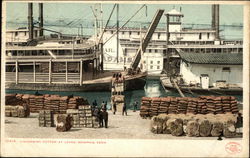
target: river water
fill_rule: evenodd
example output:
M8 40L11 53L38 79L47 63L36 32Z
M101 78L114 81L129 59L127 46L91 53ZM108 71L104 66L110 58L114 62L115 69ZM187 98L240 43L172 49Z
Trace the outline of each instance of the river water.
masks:
M141 90L127 91L125 93L125 98L126 104L129 109L132 109L132 106L135 101L138 101L140 106L141 97L145 96L150 97L156 97L175 96L180 96L179 94L171 91L165 91L163 87L161 85L159 79L155 78L156 79L147 79L146 82L145 88ZM39 91L39 93L44 94L57 94L62 96L66 96L71 95L84 97L84 98L88 99L89 103L91 104L95 99L97 102L100 106L103 101L107 101L108 105L108 109L110 106L110 102L111 92L64 92L46 91ZM31 94L35 94L36 91L12 90L6 90L6 93L12 93ZM234 96L237 97L238 101L242 102L242 96ZM186 94L184 95L189 96L193 97L191 96L193 95Z

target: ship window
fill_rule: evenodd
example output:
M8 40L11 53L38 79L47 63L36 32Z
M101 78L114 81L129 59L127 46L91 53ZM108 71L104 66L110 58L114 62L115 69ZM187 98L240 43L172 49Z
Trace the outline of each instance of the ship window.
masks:
M149 62L152 64L153 64L153 61Z
M129 35L133 34L131 33L133 32L129 31Z
M140 35L140 32L137 32L138 35Z
M159 50L155 49L155 53L159 52L157 51Z
M146 61L143 61L144 64L146 64Z
M199 34L199 39L202 39L202 33Z
M149 49L150 54L151 53L151 49Z
M207 39L209 39L210 33L207 33Z
M160 66L157 66L157 69L160 69Z
M153 66L150 66L150 69L153 69Z
M226 72L230 72L230 67L224 67L223 66L222 71Z
M25 31L24 33L26 37L27 33L27 32Z
M111 31L111 34L113 34L113 31Z
M18 32L15 32L15 36L18 36Z
M124 34L124 31L122 31L122 34Z
M157 64L160 64L160 61L157 61Z

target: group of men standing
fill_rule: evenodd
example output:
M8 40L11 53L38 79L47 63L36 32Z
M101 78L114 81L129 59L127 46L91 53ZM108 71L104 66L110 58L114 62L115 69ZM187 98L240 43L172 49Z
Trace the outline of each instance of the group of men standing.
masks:
M95 116L98 120L100 129L101 128L105 126L105 128L108 128L108 117L107 106L107 102L102 101L104 102L101 105L101 107L98 107L97 104L96 100L95 100L92 105L93 105L92 112L94 117Z
M98 120L100 129L102 127L108 128L108 117L107 106L107 102L102 101L101 107L98 107L97 105L97 101L95 100L92 105L93 105L92 108L92 112L93 116L95 116ZM126 115L127 117L127 107L125 102L122 109L122 115ZM133 109L134 113L136 111L138 106L138 102L136 100L133 105ZM117 112L117 107L116 103L114 103L112 109L113 107L113 113L115 116L116 110Z

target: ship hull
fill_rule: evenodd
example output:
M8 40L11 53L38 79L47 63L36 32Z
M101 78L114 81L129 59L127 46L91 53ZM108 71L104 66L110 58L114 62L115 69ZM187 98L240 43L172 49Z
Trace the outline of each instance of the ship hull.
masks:
M17 90L28 90L47 91L69 91L67 92L74 91L94 92L97 91L110 91L111 89L111 76L110 78L106 78L102 80L102 78L98 79L99 80L94 80L83 82L83 84L82 85L76 84L62 84L50 83L52 84L46 83L17 83L19 84L11 83L6 83L6 89ZM143 89L146 83L146 75L137 75L139 76L129 77L125 79L125 84L126 90L134 90Z
M182 92L185 93L201 95L243 95L243 89L241 88L229 88L225 89L221 88L215 88L203 89L199 87L179 87ZM165 82L161 79L160 78L161 83L164 88L164 89L176 92L178 92L178 90L168 81L169 82Z

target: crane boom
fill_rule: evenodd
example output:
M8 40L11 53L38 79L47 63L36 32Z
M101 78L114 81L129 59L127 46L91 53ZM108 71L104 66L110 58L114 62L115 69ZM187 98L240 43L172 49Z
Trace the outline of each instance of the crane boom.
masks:
M131 65L132 70L133 69L136 69L138 66L141 59L141 56L144 51L145 53L145 51L152 36L162 16L164 12L164 10L162 9L158 9L156 13L146 33L142 41L142 45L141 46L138 50L134 59Z

